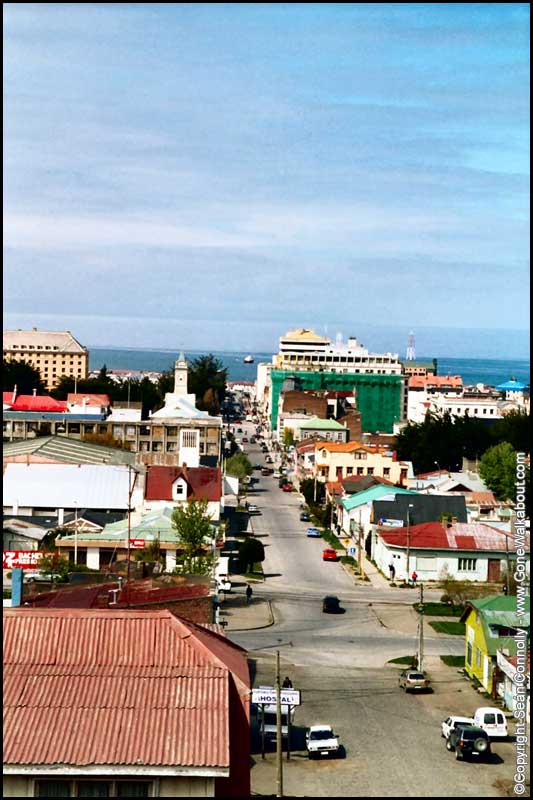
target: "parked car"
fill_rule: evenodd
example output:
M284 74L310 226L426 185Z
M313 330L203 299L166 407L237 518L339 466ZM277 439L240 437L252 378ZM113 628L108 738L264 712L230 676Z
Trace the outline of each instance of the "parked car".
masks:
M327 561L337 561L338 559L337 551L335 549L331 548L327 548L323 550L322 556L322 560Z
M339 741L337 736L329 725L313 725L306 731L306 747L309 759L319 756L326 756L337 755L339 751Z
M231 582L227 576L219 576L216 580L216 584L217 592L223 591L226 592L231 592L232 586Z
M269 464L273 463L272 457L270 455L266 455L265 460L266 463Z
M261 468L261 474L264 476L268 476L272 474L273 473L273 469L267 466Z
M256 442L256 438L253 436L250 437L250 442L251 444L255 444Z
M428 689L431 683L424 673L413 669L409 669L404 671L400 674L399 681L399 687L404 689L405 692L412 691L423 691Z
M335 596L324 596L322 603L322 609L323 613L340 613L341 611L339 598Z
M244 443L248 443L249 441L247 437L242 437L242 442Z
M451 733L446 742L446 748L450 751L455 751L456 760L468 759L470 758L478 760L488 759L491 754L491 746L488 734L482 729L476 726L458 726Z
M474 724L485 731L490 738L506 738L508 735L507 721L504 714L500 709L492 707L479 707L474 714Z
M293 490L293 486L291 483L287 482L282 485L282 491L287 492L292 492Z
M321 538L321 533L319 529L315 527L308 527L306 531L306 535L307 537L316 538Z
M288 483L288 482L287 478L281 477L278 484L279 488L281 488Z
M452 731L459 725L474 725L474 720L473 718L458 716L449 716L442 722L441 727L441 735L447 740Z
M249 504L247 510L249 514L260 514L261 512L257 505L255 504Z
M29 570L23 569L23 582L30 583L39 583L41 582L46 583L54 581L63 581L63 577L58 574L43 573L38 570Z
M302 511L300 514L300 521L310 521L310 516L308 512L306 511Z

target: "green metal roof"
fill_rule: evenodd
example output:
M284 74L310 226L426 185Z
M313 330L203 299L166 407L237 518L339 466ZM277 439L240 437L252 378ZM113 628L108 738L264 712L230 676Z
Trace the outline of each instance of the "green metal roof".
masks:
M317 417L312 417L310 420L300 425L300 429L327 430L346 430L345 426L334 420L328 419L324 419Z
M135 454L131 451L83 441L64 436L54 435L21 441L5 443L3 447L3 455L4 459L11 457L37 454L66 463L85 464L135 464Z
M167 507L162 510L145 514L140 521L130 527L130 538L137 538L149 541L157 540L168 543L177 543L177 532L172 523L173 507ZM123 542L127 540L128 534L128 519L123 519L105 526L101 533L80 533L76 536L72 535L60 538L60 542L71 544L77 539L78 543L84 541L94 541L100 539L107 541ZM212 525L211 527L214 532L217 528Z
M488 655L496 656L498 649L507 648L511 655L516 654L516 642L513 636L494 636L490 629L500 627L522 629L529 628L530 622L530 597L525 597L525 608L526 614L518 617L517 610L517 598L513 596L498 595L486 597L478 600L470 601L461 617L461 621L465 622L472 610L479 613Z
M344 508L348 512L355 508L366 504L374 500L379 499L387 495L405 494L416 495L419 493L394 486L382 485L377 485L343 499L341 503Z

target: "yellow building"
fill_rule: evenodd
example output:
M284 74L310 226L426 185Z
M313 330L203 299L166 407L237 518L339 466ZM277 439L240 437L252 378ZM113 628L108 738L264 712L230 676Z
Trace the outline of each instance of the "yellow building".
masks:
M465 623L465 669L470 678L478 681L490 694L496 693L497 661L497 650L504 650L513 656L516 652L516 642L514 637L519 629L529 628L529 598L527 598L527 616L517 616L517 598L512 596L496 595L469 602L460 620Z
M17 330L3 332L3 358L7 360L25 361L40 372L41 377L49 391L55 387L63 375L80 380L87 378L88 374L89 351L79 343L69 331L59 332L40 331L35 327L31 331Z
M380 477L394 484L406 484L407 480L412 477L413 470L410 462L398 461L394 452L381 448L364 445L357 442L342 443L316 442L315 447L314 469L316 477L320 480L328 482L337 481L352 477L359 477L369 475Z

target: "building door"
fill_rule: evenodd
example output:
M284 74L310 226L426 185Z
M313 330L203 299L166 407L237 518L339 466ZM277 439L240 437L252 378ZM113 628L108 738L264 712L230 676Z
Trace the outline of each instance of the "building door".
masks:
M499 582L501 579L501 563L499 559L488 559L488 582Z

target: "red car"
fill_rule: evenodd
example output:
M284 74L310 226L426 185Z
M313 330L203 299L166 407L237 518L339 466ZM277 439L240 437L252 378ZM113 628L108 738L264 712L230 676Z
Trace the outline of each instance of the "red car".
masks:
M323 552L323 553L322 557L324 561L337 561L338 555L337 557L337 552L335 549L331 548L326 548Z
M291 483L286 483L281 487L283 492L291 492L293 491L293 487Z

